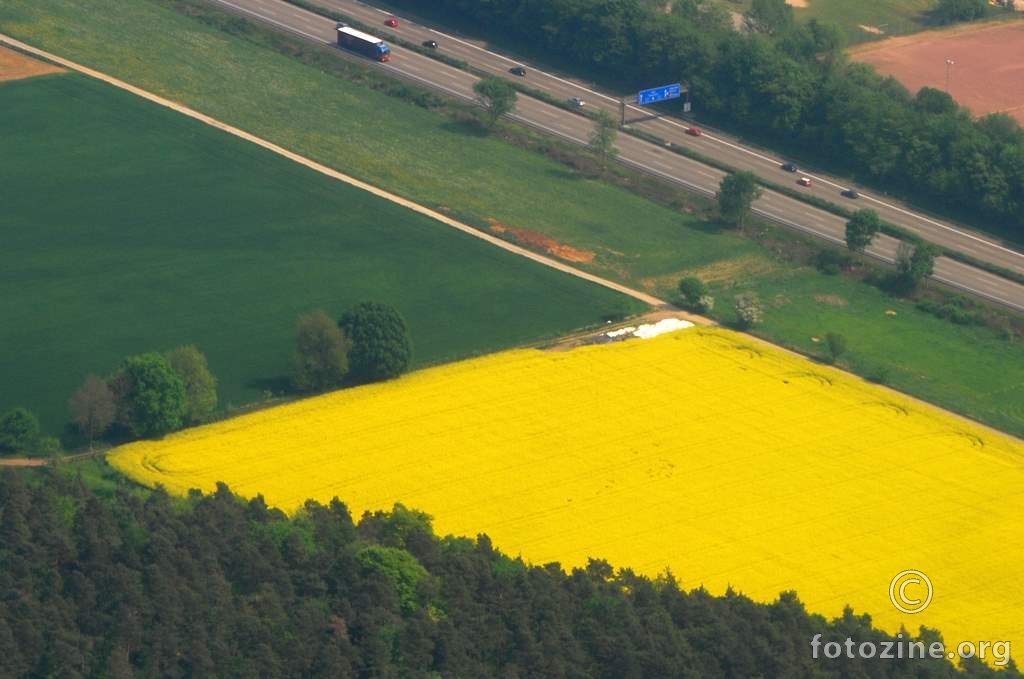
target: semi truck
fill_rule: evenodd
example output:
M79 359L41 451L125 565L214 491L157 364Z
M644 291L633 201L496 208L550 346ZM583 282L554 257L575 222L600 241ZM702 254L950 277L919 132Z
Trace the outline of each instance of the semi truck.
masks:
M381 39L350 27L344 24L337 24L337 44L342 48L354 51L381 62L386 62L390 60L391 51L387 44Z

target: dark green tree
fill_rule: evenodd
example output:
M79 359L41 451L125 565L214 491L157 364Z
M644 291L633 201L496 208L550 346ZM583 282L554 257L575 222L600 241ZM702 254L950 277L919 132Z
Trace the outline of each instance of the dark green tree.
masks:
M714 300L709 294L707 286L699 277L690 276L680 280L678 287L682 302L685 307L698 312L703 313L709 311L713 308Z
M181 379L184 385L186 398L186 421L191 424L201 423L209 419L216 408L218 400L216 379L210 371L206 357L194 344L176 348L167 354L167 360L170 366Z
M731 225L742 227L751 208L752 204L762 193L761 187L757 183L756 178L751 172L741 171L726 175L721 182L717 197L719 212L723 220Z
M871 243L881 228L881 222L876 212L870 209L861 209L856 212L846 225L845 234L847 247L851 250L857 252L863 252Z
M923 242L914 247L902 241L899 246L896 259L897 277L897 285L899 290L903 292L911 292L920 284L922 280L933 273L936 250L934 246Z
M946 24L973 20L984 16L987 4L985 0L940 0L933 10L934 15L940 23Z
M753 0L750 8L745 16L746 25L750 31L769 35L776 35L784 33L793 28L795 20L792 7L783 0Z
M326 312L319 310L299 318L296 331L296 343L293 380L295 388L301 391L318 391L336 387L341 384L349 369L349 354L352 344L345 332L334 322Z
M148 353L127 358L109 382L118 402L118 418L134 435L142 437L158 436L180 428L185 422L187 406L184 382L171 367L165 357L156 353Z
M475 83L473 89L479 102L486 110L489 125L493 126L499 118L511 112L514 108L517 101L517 94L515 88L507 80L494 76L487 76Z
M0 454L10 454L30 452L40 439L40 428L38 420L31 412L24 408L18 407L0 415Z
M830 362L835 363L847 350L847 343L846 339L843 335L836 333L828 332L825 337L826 347L828 351Z
M370 382L394 378L408 370L412 357L412 347L405 321L394 308L386 304L375 302L361 302L346 312L339 321L339 325L352 342L352 347L349 353L349 364L351 376L359 382Z

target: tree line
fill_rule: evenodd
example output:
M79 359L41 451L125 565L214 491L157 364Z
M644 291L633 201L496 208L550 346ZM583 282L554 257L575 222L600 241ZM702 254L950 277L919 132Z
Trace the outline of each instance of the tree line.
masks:
M366 513L356 522L343 502L308 503L291 519L258 497L243 501L222 484L209 496L194 492L184 500L123 485L99 494L62 470L27 471L0 471L0 676L126 679L132 677L317 677L374 679L462 677L629 678L652 677L840 677L941 679L1021 676L1014 666L999 673L977 661L967 661L961 673L943 659L906 660L812 659L809 643L819 633L821 643L894 640L872 626L870 616L848 610L834 621L810 614L792 591L765 605L731 591L720 598L666 573L652 580L596 559L567 572L557 564L530 565L502 554L484 534L472 539L434 536L428 515L396 505L392 512ZM915 636L929 643L940 638L938 631L923 629Z
M97 440L123 441L135 438L157 437L182 428L206 422L216 413L218 403L217 380L209 368L207 357L196 347L189 344L164 353L151 352L127 357L113 373L103 378L91 373L69 400L70 433L92 445ZM315 392L351 384L369 383L398 377L409 368L413 351L405 321L392 306L376 302L362 302L347 310L336 323L322 310L301 317L297 323L291 382L294 392ZM0 455L52 456L61 450L61 441L43 434L37 417L25 408L18 407L0 415Z
M746 16L746 32L737 32L720 4L711 0L676 0L669 15L637 0L441 0L426 5L416 0L394 0L397 4L559 61L611 86L628 91L681 80L691 85L694 108L701 116L785 149L833 171L849 173L892 194L904 196L973 223L979 228L1024 238L1024 133L1014 119L1002 113L975 119L943 91L925 87L914 95L892 78L881 76L869 65L849 63L844 56L842 32L835 26L818 21L797 22L785 0L754 0ZM938 20L949 21L972 17L981 0L944 0L936 10Z

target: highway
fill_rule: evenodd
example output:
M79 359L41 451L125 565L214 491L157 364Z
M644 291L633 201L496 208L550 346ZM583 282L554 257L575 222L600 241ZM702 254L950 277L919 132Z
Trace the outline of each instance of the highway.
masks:
M621 133L617 141L620 162L707 195L714 195L724 173L658 145ZM382 21L390 15L375 8L345 0L318 0L319 4L354 17L367 24L381 24L381 31L394 33L409 41L437 40L440 49L479 68L509 76L507 69L518 63L470 43L415 24L401 17L398 28L385 28ZM472 88L478 77L400 46L391 45L393 56L388 63L378 63L339 50L339 54L462 99L475 100ZM335 22L279 0L211 0L215 4L314 42L331 45L335 43ZM755 205L753 211L782 225L838 243L843 243L846 219L779 193L767 189ZM942 257L936 259L935 279L959 289L1024 312L1024 286L979 269ZM513 118L536 128L582 145L594 129L591 119L521 94ZM931 226L937 236L920 228L914 229L932 241L967 252L1024 274L1024 256L975 235ZM602 103L617 114L618 100L602 99L591 90L554 75L544 74L527 66L529 85L559 96L580 96L591 105ZM713 144L725 145L710 135L690 137L681 123L666 119L653 119L637 123L673 144L690 143L709 156ZM894 262L898 241L887 236L879 236L867 253L884 261ZM778 170L778 181L794 178L793 174ZM732 152L746 158L750 153L732 147ZM859 204L871 205L864 197Z

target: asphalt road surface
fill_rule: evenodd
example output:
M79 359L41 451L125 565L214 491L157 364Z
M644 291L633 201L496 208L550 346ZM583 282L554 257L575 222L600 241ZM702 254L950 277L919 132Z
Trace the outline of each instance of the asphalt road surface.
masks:
M346 14L368 25L380 24L382 33L390 32L410 41L436 40L441 51L488 71L514 78L507 70L517 62L460 39L414 24L400 16L397 29L383 26L390 13L349 0L317 0L320 5ZM976 234L918 217L891 203L878 203L864 193L856 206L871 207L887 220L917 232L929 240L1024 274L1024 256ZM712 196L725 173L647 141L623 134L618 137L619 160L633 167ZM392 45L392 61L381 64L341 50L339 54L462 99L476 99L471 89L478 77L402 47ZM753 169L760 163L759 174L775 172L772 182L795 181L795 176L776 167L780 161L742 149L738 145L707 133L698 138L686 134L684 124L662 118L631 122L631 126L645 129L675 144L688 144L733 166ZM211 0L225 8L318 43L335 45L335 21L278 0ZM767 190L754 206L755 212L786 226L839 243L844 242L846 219L779 193ZM937 260L933 279L1024 312L1024 286L982 270L940 256ZM589 118L520 94L513 119L583 145L594 127ZM599 105L618 114L618 102L580 84L527 67L527 84L557 96L581 96L591 107ZM870 255L892 263L899 241L880 235L868 250ZM814 174L812 190L824 191L827 179ZM635 107L626 117L647 113ZM897 221L884 209L905 217ZM913 227L907 220L912 218L921 224ZM718 150L726 149L730 155L721 157Z

